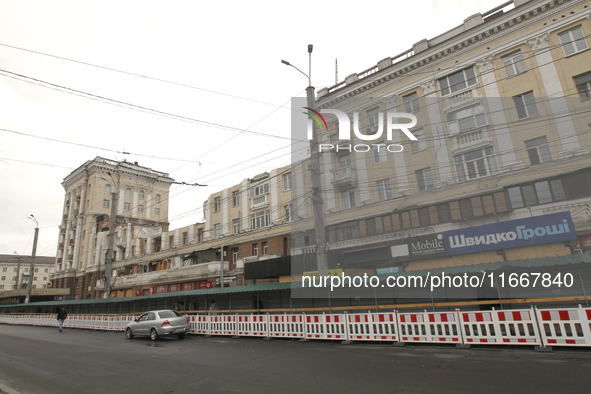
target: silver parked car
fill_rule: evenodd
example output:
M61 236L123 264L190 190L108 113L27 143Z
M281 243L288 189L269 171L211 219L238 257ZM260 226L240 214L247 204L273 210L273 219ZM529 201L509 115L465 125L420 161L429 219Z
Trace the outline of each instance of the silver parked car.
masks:
M159 310L157 311L150 311L145 313L126 325L125 331L127 339L131 339L135 336L149 336L153 341L157 340L160 336L173 335L177 335L178 339L183 339L186 333L190 332L190 318L186 315L170 310Z

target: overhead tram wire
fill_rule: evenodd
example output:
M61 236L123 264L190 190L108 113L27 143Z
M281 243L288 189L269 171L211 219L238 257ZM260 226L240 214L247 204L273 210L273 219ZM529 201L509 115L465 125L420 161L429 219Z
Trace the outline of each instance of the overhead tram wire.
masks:
M117 100L112 99L56 84L9 71L0 68L0 75L43 87L101 102L108 104L113 105L154 115L186 122L198 124L207 127L216 128L241 133L245 133L256 136L278 139L290 140L290 138L259 132L247 130L225 125L206 121L162 111Z
M49 54L42 52L24 48L2 43L0 43L0 46L36 54L83 65L96 68L123 74L133 76L140 78L169 84L219 95L266 105L278 107L276 104L269 103L262 101L212 90L198 87L182 83L159 78L142 75L137 73L120 70L110 67L103 66L91 63L56 55Z

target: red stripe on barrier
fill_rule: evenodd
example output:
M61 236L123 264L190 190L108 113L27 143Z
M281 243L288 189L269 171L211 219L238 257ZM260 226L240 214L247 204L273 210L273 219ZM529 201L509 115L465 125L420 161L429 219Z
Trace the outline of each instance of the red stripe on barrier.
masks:
M522 320L521 313L522 312L513 312L513 320L516 321L520 321Z
M570 344L576 344L576 341L574 340L566 340L565 343Z
M550 343L556 344L557 342L557 340L553 339L547 339L547 342Z
M587 320L591 320L591 309L589 309L587 310L586 311Z
M448 319L447 314L443 314L442 316L441 314L441 321L444 322L448 322Z
M434 314L430 314L428 315L429 321L430 322L435 322L435 316Z
M484 321L483 316L483 314L481 313L476 313L475 316L477 322L481 322Z
M385 320L385 319L384 315L380 314L379 316L378 314L378 321L380 322L384 322Z
M560 318L560 320L570 320L569 313L568 311L558 311Z

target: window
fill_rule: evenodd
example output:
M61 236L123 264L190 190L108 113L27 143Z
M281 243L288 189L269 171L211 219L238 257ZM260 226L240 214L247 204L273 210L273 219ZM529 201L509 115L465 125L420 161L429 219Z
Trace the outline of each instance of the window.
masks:
M392 198L391 190L390 185L390 180L388 179L384 179L376 182L377 184L379 201L384 201Z
M406 96L403 96L403 102L405 107L405 111L408 113L412 113L420 111L420 107L417 93L416 92Z
M174 236L172 235L170 236L169 237L169 248L173 248L174 246Z
M417 179L419 191L424 191L433 189L434 187L431 168L428 168L430 167L415 171Z
M587 72L587 73L574 77L574 81L580 96L581 101L586 101L591 99L591 72Z
M36 273L40 272L39 271L38 268L35 268L34 271Z
M269 193L269 182L267 181L251 187L250 192L250 197L253 198L260 195L267 194Z
M513 97L514 103L516 107L519 119L524 119L535 116L539 114L536 105L534 96L532 91Z
M291 171L290 173L284 174L283 175L283 190L286 191L291 190L292 188L292 180Z
M108 199L104 199L106 200L103 200L103 208L109 208L110 206L110 201Z
M141 213L144 211L144 206L142 205L138 205L138 212Z
M6 276L2 276L0 279L0 280L5 281L6 280Z
M159 194L158 193L155 197L155 201L156 203L160 203L161 201L161 195Z
M263 255L267 255L268 253L268 243L269 242L266 241L262 242L262 253Z
M233 234L238 234L240 231L240 219L233 219Z
M342 193L343 207L345 209L349 209L355 207L355 200L354 189L350 189L350 190L345 191Z
M237 191L233 191L232 194L233 206L235 207L239 206L240 200L240 193L237 189Z
M521 52L521 50L519 50L501 57L507 77L511 77L522 73L526 71L525 66Z
M412 152L416 152L427 149L427 143L426 143L424 130L421 128L414 131L412 131L412 133L417 139L416 141L412 140L411 139L411 144Z
M2 272L7 272L7 267L3 267Z
M464 181L478 178L494 174L498 171L497 163L493 147L489 147L454 156L455 166L459 181Z
M219 212L221 209L221 197L215 197L214 200L214 212Z
M188 232L183 232L182 235L182 243L184 246L188 245Z
M339 166L340 168L349 167L351 166L351 162L350 155L348 154L344 155L339 157Z
M285 214L285 222L287 223L293 221L293 204L289 204L289 205L284 206Z
M130 188L126 188L125 191L125 195L126 197L130 197L131 195L131 190Z
M329 228L329 238L331 242L335 242L359 238L359 229L357 220L336 225Z
M551 161L552 159L549 147L546 136L544 136L525 141L527 151L530 161L531 165L537 165Z
M475 73L473 67L470 67L452 74L445 77L439 80L441 95L444 96L455 92L477 83Z
M373 152L374 164L375 164L387 161L386 147L385 144L373 144L373 149L372 147Z
M144 198L145 200L145 192L144 190L140 190L139 193L139 199L143 200Z
M214 225L214 238L217 239L221 237L221 224L218 223Z
M198 242L203 242L203 236L204 232L203 228L199 228L198 231Z
M482 104L473 106L449 113L446 116L449 134L451 135L472 130L487 125L487 120L484 112L484 108Z
M366 133L367 134L373 134L377 132L379 121L379 107L375 107L367 111L367 121L368 127Z
M587 49L588 47L584 35L581 25L558 35L564 50L565 56L569 56Z
M106 186L105 184L105 194L110 194L111 192L111 185L107 184Z
M124 203L124 209L125 211L129 211L130 209L130 203L126 203L128 202Z
M251 214L251 226L252 230L268 226L270 223L270 210L264 210Z
M155 216L159 216L160 214L160 208L155 208Z
M237 247L233 247L235 248L232 248L232 254L233 262L236 263L238 261L239 257L239 249Z
M253 244L252 247L252 256L258 256L259 252L259 248L258 243L257 244Z
M561 179L555 179L548 181L541 181L530 184L514 187L512 187L507 190L511 206L513 209L532 206L542 204L558 201L565 200L566 196Z

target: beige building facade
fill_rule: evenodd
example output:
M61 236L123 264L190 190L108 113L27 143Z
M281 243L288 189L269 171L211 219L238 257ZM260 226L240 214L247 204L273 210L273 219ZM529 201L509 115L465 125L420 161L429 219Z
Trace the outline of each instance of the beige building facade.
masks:
M434 38L422 40L400 55L385 58L366 70L348 76L343 83L317 91L317 110L326 118L328 130L320 129L322 199L325 207L330 268L353 274L415 271L542 258L560 258L591 249L591 9L589 0L516 0L467 18L464 23ZM169 178L165 175L121 178L118 189L121 196L117 216L130 221L118 226L112 297L154 294L204 288L297 280L290 271L291 258L313 256L316 247L309 158L259 175L211 195L204 204L204 222L176 229L166 227ZM96 172L85 171L86 164L65 179L66 199L54 279L62 286L68 278L87 277L74 286L79 297L99 297L102 288L101 259L106 248L105 215L109 216L108 169L122 163L100 164ZM528 226L531 220L542 220L534 227L572 224L568 237L543 239L534 245L503 244L505 235L472 235L486 226ZM443 240L447 233L447 247L430 254L411 250L432 243L431 238ZM459 244L472 242L484 247L463 252ZM391 124L410 124L407 134ZM340 111L344 120L339 120L334 111Z

